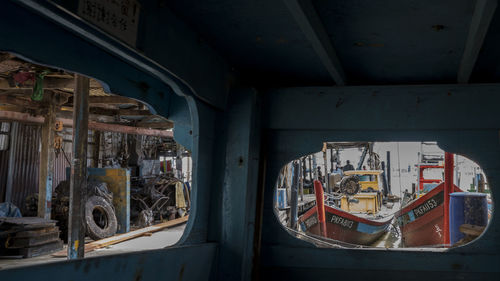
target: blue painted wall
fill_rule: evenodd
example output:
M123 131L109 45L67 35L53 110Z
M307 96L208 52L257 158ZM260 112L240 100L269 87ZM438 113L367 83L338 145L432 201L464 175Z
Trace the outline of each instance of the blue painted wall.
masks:
M371 279L376 280L452 280L456 279L497 280L500 261L500 218L495 213L487 230L480 239L469 245L444 252L415 252L396 250L353 250L319 249L288 234L275 217L273 205L274 184L280 168L291 159L319 150L323 141L407 141L436 140L447 151L463 154L483 166L492 187L494 199L499 198L495 186L500 183L500 165L499 116L495 110L500 101L500 85L456 85L281 88L269 90L261 85L258 91L234 81L245 81L244 77L233 80L233 74L222 56L200 41L201 37L159 1L144 1L138 49L130 49L62 10L44 1L4 1L0 10L0 49L17 53L33 61L85 74L106 82L111 91L145 101L159 113L175 122L175 138L193 151L193 208L184 234L177 246L166 249L50 264L21 269L0 271L1 280L120 280L248 280L253 277L268 280L284 279L295 280Z

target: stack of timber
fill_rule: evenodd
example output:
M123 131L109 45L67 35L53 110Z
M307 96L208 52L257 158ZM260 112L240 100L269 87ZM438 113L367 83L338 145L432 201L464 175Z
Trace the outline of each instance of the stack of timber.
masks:
M59 237L60 231L56 225L56 221L35 217L19 217L15 218L9 217L0 217L0 257L30 258L51 253L62 249L63 243Z

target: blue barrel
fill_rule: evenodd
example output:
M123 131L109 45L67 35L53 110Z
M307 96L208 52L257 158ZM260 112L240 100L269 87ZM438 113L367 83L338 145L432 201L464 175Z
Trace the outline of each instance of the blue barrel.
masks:
M483 193L469 192L456 192L450 194L449 218L450 234L450 244L452 245L462 239L465 235L459 231L459 227L463 224L468 224L480 226L486 226L488 222L488 214L487 195Z

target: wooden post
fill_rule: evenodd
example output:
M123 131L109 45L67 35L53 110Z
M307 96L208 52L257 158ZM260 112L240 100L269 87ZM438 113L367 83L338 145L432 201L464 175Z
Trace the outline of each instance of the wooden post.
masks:
M450 243L449 226L449 204L450 196L449 194L453 192L454 186L453 180L454 164L454 159L452 153L445 152L445 173L444 196L444 204L443 202L444 210L444 214L443 218L444 220L443 224L444 232L444 244L447 245Z
M38 207L37 214L40 218L50 219L51 215L51 203L53 186L54 170L54 157L53 148L55 133L54 129L56 117L55 109L55 105L52 97L49 97L48 102L48 112L42 125L41 138L40 167L39 165Z
M300 169L298 161L294 161L292 165L292 182L291 189L290 210L290 227L295 230L296 230L297 225L298 207L298 202L299 180L299 173L300 173L299 169Z
M300 161L300 166L299 185L299 189L300 199L303 203L304 199L304 178L306 173L305 172L305 157L302 157Z
M485 181L484 177L482 173L479 173L479 177L478 184L477 192L484 193L485 193Z
M89 78L80 75L76 75L76 87L74 97L73 124L73 164L71 168L70 195L68 238L68 259L84 258L85 231L85 227L84 223L87 179L87 152L88 124L89 110L88 106L89 84Z

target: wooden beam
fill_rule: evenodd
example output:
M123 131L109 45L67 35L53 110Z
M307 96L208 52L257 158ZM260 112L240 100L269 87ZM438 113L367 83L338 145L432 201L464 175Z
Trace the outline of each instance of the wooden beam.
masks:
M137 127L145 128L166 129L170 129L174 127L174 126L173 122L168 122L168 121L166 122L141 122L136 124Z
M66 78L46 76L43 80L43 88L47 90L56 89L75 89L75 79L71 78ZM29 80L27 81L17 87L10 86L9 81L4 78L0 78L0 90L8 90L19 91L28 89L32 89L35 81ZM92 80L91 84L91 88L102 88L102 86L98 81Z
M457 78L458 83L468 83L478 57L489 27L497 7L497 0L477 0L470 25L464 51L459 68Z
M140 104L140 102L136 100L127 97L121 96L93 96L89 97L89 103L92 104L97 104L101 103L108 104L130 104L135 105Z
M142 104L142 103L134 99L122 96L89 96L89 104L102 104L117 105L122 104L137 105ZM70 105L73 103L72 98L71 98L67 101Z
M0 95L30 95L34 92L33 91L32 89L23 89L12 88L8 89L0 89Z
M299 26L306 37L312 45L313 48L332 78L338 86L342 86L346 84L345 77L343 69L332 44L330 38L323 25L311 1L312 0L284 0L285 3Z
M51 205L53 185L54 175L54 159L53 146L55 134L54 128L56 119L55 112L55 107L53 103L50 103L48 107L48 112L44 120L41 131L41 147L39 169L38 203L38 209L37 216L43 218L50 219L51 215Z
M87 186L87 165L88 125L89 107L88 100L90 83L88 78L77 74L75 77L76 82L76 86L74 98L73 123L73 162L71 167L70 190L68 229L68 246L67 250L69 259L83 258L85 247L85 236L86 228L83 223L85 215L86 192Z
M124 109L113 109L98 107L92 107L88 109L90 114L106 116L149 116L153 114L148 110L144 110ZM59 112L70 112L73 110L64 105Z
M91 114L103 115L114 116L148 116L153 114L148 110L142 110L122 109L109 109L97 107L93 107L89 110Z
M29 108L36 108L40 107L42 103L38 102L15 97L8 95L0 95L0 103L14 105Z
M138 135L159 136L157 137L173 138L173 131L160 130L144 128L140 128L122 125L111 124L89 121L89 129L93 130L123 133ZM41 116L33 116L27 113L14 112L10 111L0 111L0 120L18 121L28 123L35 123L40 124L44 122L45 118ZM73 123L71 119L61 118L57 118L57 120L62 122L65 127L72 127Z

